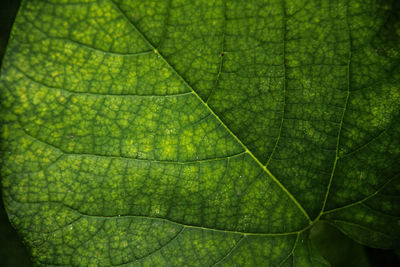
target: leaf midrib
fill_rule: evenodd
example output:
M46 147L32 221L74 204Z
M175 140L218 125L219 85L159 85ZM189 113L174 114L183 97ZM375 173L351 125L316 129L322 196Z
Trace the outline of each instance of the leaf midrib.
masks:
M113 0L108 1L115 7L118 12L122 14L125 19L132 27L136 32L142 40L144 40L147 44L171 70L183 83L187 88L189 88L198 99L218 121L233 138L242 146L246 153L248 153L264 172L266 172L271 179L280 187L305 216L309 223L310 226L313 222L308 214L302 206L292 194L280 182L260 161L248 148L230 129L219 117L211 108L198 94L192 87L177 71L166 59L157 49L150 41L137 27L127 16Z

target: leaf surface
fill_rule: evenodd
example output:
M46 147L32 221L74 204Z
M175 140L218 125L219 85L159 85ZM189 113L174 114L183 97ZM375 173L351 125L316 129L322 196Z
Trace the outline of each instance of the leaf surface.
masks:
M112 265L145 266L208 266L212 265L241 266L307 266L328 264L314 249L307 232L318 220L326 220L360 243L379 248L398 248L400 229L399 173L400 137L399 4L391 1L285 1L281 0L249 1L163 1L91 0L44 1L24 1L15 22L1 71L2 117L2 183L5 204L12 223L23 237L37 265L108 266Z

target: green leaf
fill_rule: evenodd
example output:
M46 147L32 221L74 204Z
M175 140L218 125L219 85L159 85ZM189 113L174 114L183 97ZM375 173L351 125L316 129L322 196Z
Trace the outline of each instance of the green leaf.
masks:
M323 257L328 260L332 267L352 266L353 267L367 267L371 266L369 263L367 255L363 246L357 243L352 240L335 228L326 223L322 222L315 225L312 229L310 235L311 240L313 241Z
M28 246L36 265L108 266L113 265L142 266L297 266L328 265L311 244L308 231L320 220L327 220L359 243L377 248L398 249L400 244L400 53L399 3L395 1L355 0L316 1L300 0L215 1L41 0L29 0L22 3L13 28L1 72L2 172L3 197L10 220Z

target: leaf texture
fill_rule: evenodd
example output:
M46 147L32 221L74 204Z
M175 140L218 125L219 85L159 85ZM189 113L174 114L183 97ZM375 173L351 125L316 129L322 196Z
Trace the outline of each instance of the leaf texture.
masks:
M329 264L317 253L308 237L308 231L318 220L326 220L360 243L377 248L400 248L400 163L400 70L400 41L399 4L394 1L363 0L307 1L302 0L212 1L45 0L23 1L12 31L1 73L2 155L2 181L4 200L11 222L23 237L37 265L110 266L309 266Z

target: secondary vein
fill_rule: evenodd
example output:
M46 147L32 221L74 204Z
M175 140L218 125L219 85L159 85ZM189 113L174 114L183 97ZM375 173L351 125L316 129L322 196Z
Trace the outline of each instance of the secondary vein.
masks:
M14 202L25 204L35 204L39 205L45 203L59 205L76 213L83 217L106 220L117 219L131 218L144 219L167 222L173 224L181 226L185 228L190 228L202 230L234 234L245 236L286 236L298 234L303 232L310 228L311 224L305 227L296 231L290 232L264 233L238 231L236 230L226 230L204 226L192 225L186 224L179 222L166 218L149 216L145 215L108 215L110 216L90 214L81 211L62 202L58 201L39 201L23 202L15 199L11 197Z
M272 151L265 165L267 167L275 152L278 145L279 141L280 140L284 122L286 103L286 52L286 33L287 21L286 16L287 18L286 12L286 8L285 1L282 2L283 16L283 34L282 38L283 42L283 67L284 73L283 80L284 78L283 85L283 104L281 118L278 136L275 143Z
M318 220L322 215L325 209L326 204L330 191L332 184L333 179L337 164L339 157L339 150L340 142L341 130L342 132L344 118L347 107L350 94L350 71L352 54L351 41L350 29L348 19L348 6L347 4L346 20L348 33L349 47L349 53L347 65L347 90L345 102L340 122L339 127L336 144L335 154L335 158L331 173L330 178L325 196L321 210L316 220Z

